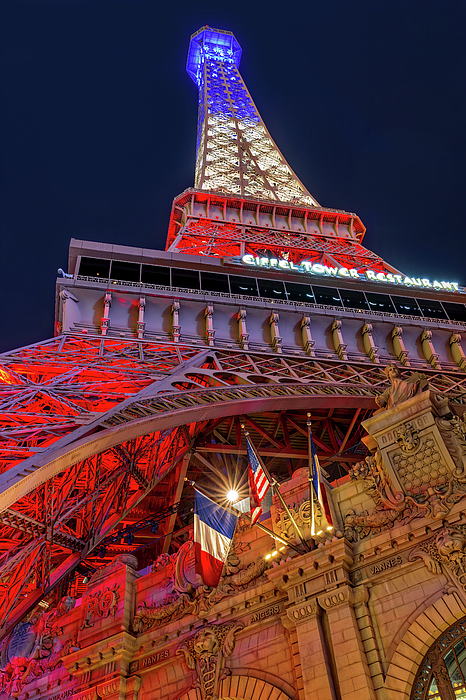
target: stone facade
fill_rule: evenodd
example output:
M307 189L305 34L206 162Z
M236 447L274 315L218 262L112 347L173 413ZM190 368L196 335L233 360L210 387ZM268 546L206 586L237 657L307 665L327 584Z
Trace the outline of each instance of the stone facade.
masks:
M452 700L454 695L439 640L448 628L466 616L466 516L463 511L466 477L466 429L463 420L452 413L446 402L419 387L390 408L380 410L364 423L372 456L356 466L345 484L327 489L336 525L331 535L319 512L322 529L313 542L310 538L307 470L301 468L282 487L282 494L310 547L300 554L240 518L235 538L218 588L207 588L194 570L194 545L189 538L174 555L162 554L150 569L137 572L137 559L125 554L94 573L81 600L64 599L56 608L39 609L4 641L1 651L3 698L46 698L50 700L217 700L409 700L423 660L429 653L426 673L437 681L437 698ZM296 547L300 544L278 499L265 525ZM423 700L422 688L414 698Z

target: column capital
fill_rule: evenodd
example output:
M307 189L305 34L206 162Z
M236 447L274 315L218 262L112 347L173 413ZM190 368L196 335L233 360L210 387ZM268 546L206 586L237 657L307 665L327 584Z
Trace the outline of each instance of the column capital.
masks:
M323 611L316 598L300 603L286 609L286 617L282 618L283 625L289 628L302 622L308 621L311 619L315 619L321 616Z
M342 605L348 605L354 607L368 602L369 598L369 589L365 586L359 586L354 589L347 585L345 585L335 590L322 595L318 597L318 602L323 609L329 611Z

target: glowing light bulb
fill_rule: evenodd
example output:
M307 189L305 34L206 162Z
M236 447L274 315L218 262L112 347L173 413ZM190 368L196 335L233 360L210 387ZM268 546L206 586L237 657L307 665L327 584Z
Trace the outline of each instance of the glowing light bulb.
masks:
M237 501L239 497L239 496L238 492L234 490L230 490L229 492L228 490L227 497L228 501L232 502L232 503Z

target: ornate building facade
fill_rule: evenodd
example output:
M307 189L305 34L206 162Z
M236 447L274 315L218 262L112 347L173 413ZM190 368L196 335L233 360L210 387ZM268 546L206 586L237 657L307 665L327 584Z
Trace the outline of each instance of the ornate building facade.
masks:
M288 165L265 126L239 72L241 49L232 33L204 27L191 37L186 70L200 89L195 186L174 199L165 251L71 240L68 273L57 280L55 338L1 355L0 373L0 699L67 700L449 700L466 697L466 423L466 361L461 334L466 328L466 290L456 282L409 277L361 245L366 230L357 214L321 207ZM209 588L195 572L193 534L193 480L220 501L231 487L247 497L247 451L243 424L282 493L254 528L242 514L219 585ZM317 504L318 533L311 538L307 425L309 412L334 524L331 530Z

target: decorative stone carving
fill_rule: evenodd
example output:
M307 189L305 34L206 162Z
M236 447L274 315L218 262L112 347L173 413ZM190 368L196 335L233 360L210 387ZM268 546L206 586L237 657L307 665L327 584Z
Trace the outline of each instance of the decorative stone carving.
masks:
M144 335L145 327L144 317L146 302L145 297L140 296L138 304L138 314L137 331L138 339L143 339Z
M175 555L156 562L154 566L158 571L165 562L167 575L162 584L167 593L160 604L148 606L144 603L139 607L133 621L133 629L135 633L141 633L152 627L157 627L188 614L195 615L202 618L208 615L214 605L226 597L247 589L261 578L268 567L264 557L260 556L253 562L248 565L242 564L239 556L244 550L244 546L235 538L233 545L224 568L223 575L217 587L213 589L204 585L200 577L195 573L194 546L192 541L185 542Z
M59 620L75 606L75 599L68 596L60 601L56 607L51 610L34 612L28 621L20 623L3 641L0 648L0 688L10 697L18 697L22 692L26 684L43 675L49 673L59 667L62 659L76 643L70 638L63 644L58 638L64 633Z
M388 409L399 405L427 388L427 382L424 375L416 373L412 374L408 379L402 379L399 368L395 364L390 364L383 370L390 382L390 386L380 395L375 400L378 406Z
M109 316L112 298L111 292L107 292L105 295L104 304L104 312L103 316L101 320L101 335L105 336L110 326Z
M174 342L179 342L181 334L181 328L179 320L180 304L179 300L175 300L172 305L171 309L172 317L172 335Z
M421 439L418 430L414 428L411 422L402 424L394 432L401 449L390 454L394 469L390 472L384 463L379 448L375 453L353 467L349 474L352 480L365 480L368 484L367 490L377 505L372 513L365 511L358 516L353 509L346 513L345 536L353 542L392 526L397 520L399 525L408 523L415 518L427 516L438 520L446 517L453 505L466 495L466 425L455 416L452 420L436 418L435 422L441 427L440 433L453 461L457 465L455 469L446 461L442 447L431 432ZM399 485L393 483L392 472Z
M391 334L393 346L394 353L399 362L406 366L410 366L410 363L408 359L408 352L405 347L402 337L403 331L403 327L395 326Z
M230 622L230 623L206 626L182 644L177 650L177 655L184 655L187 667L195 671L197 678L193 686L199 688L203 700L214 700L218 697L219 683L231 673L230 669L225 666L225 661L233 652L236 642L236 634L245 627L242 622Z
M249 346L249 333L247 332L246 321L246 317L247 313L245 308L240 308L237 315L238 325L238 337L240 346L244 350L248 350Z
M298 504L288 505L289 510L299 529L306 535L307 530L310 537L311 520L311 505L309 497ZM275 507L276 513L276 526L273 531L277 532L286 539L293 539L296 534L293 524L288 514L278 503ZM322 518L322 511L319 503L315 503L315 515L317 531L327 525L325 518Z
M206 324L206 341L209 346L214 346L215 336L215 330L213 326L213 319L214 309L213 305L208 305L204 312Z
M431 573L438 575L444 571L450 578L460 589L465 596L466 594L466 525L459 525L455 527L448 527L443 529L436 535L430 538L417 547L410 553L409 560L413 561L418 559L422 560Z
M375 344L372 335L373 328L371 323L366 323L361 330L363 342L364 349L366 354L372 362L379 364L380 360L378 356L378 348Z
M322 613L322 609L316 599L312 599L287 609L287 616L290 621L295 624L308 619L320 616Z
M465 354L461 345L461 335L458 333L454 333L450 336L449 341L451 354L454 361L458 366L461 370L466 370L466 358Z
M441 369L441 366L438 360L439 355L435 351L432 340L432 331L428 330L424 330L420 338L421 345L424 356L428 363L435 369Z
M281 355L282 352L282 338L279 331L279 313L272 313L269 318L269 323L271 335L271 340L274 351Z
M342 324L341 320L337 319L333 322L331 329L333 341L334 349L336 353L341 360L346 360L348 359L346 351L347 344L343 342L343 337L341 329L342 328Z
M119 590L119 586L116 582L112 587L106 587L105 591L99 590L91 594L86 595L83 602L83 616L80 630L90 627L93 627L98 620L109 617L110 615L115 616L118 606L118 602L120 598Z
M315 352L314 347L315 342L312 338L311 331L311 320L309 316L304 316L301 321L300 326L301 330L304 349L307 355L312 357L315 356Z
M397 441L400 446L402 451L407 453L411 453L415 451L418 447L420 443L419 435L419 431L413 427L411 423L403 423L396 431Z

